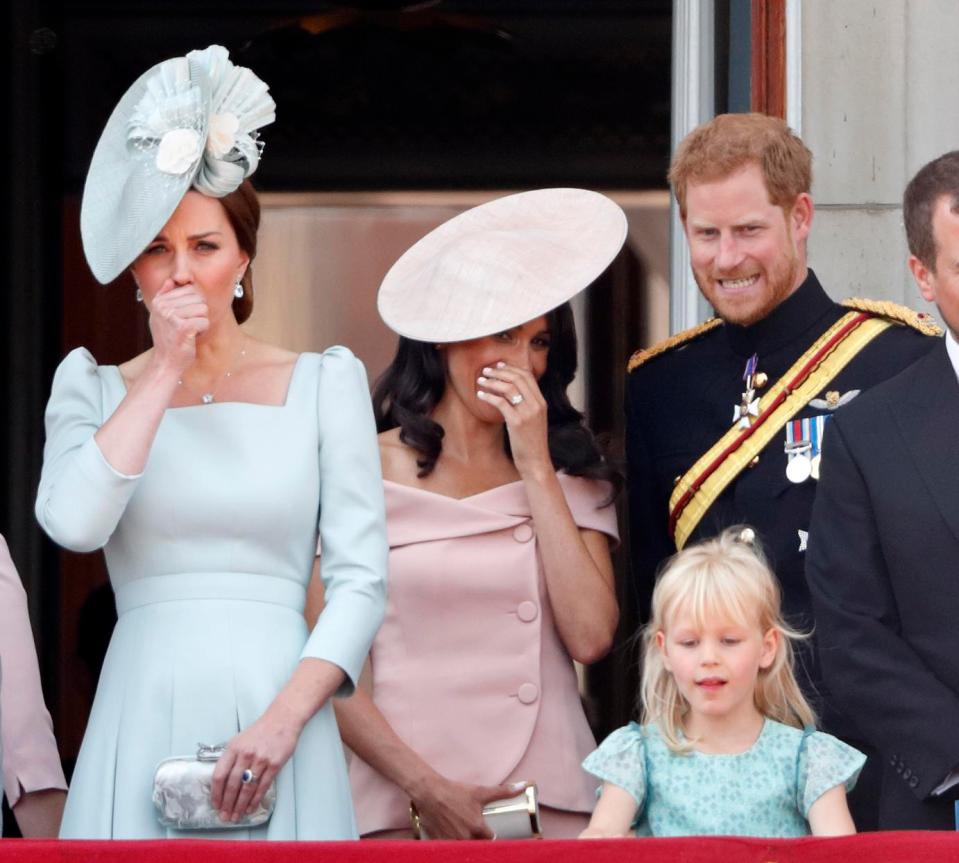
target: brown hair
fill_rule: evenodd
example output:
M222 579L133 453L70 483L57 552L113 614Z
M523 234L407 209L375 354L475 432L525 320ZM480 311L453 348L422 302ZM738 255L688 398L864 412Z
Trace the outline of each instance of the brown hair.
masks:
M683 139L672 160L668 177L677 200L682 218L686 219L686 193L689 182L707 182L721 179L753 162L761 168L770 202L786 210L790 209L797 196L811 189L811 152L781 119L757 113L721 114L695 129Z
M225 211L236 236L240 248L248 255L250 262L241 281L244 288L243 297L233 299L232 309L238 323L243 324L253 312L254 294L252 276L252 263L256 255L257 243L257 233L260 221L260 207L257 194L249 180L244 180L236 190L219 199Z
M903 200L903 212L909 251L934 273L937 252L933 230L933 214L939 199L948 195L952 212L959 212L959 151L951 151L928 163L918 171L906 187Z

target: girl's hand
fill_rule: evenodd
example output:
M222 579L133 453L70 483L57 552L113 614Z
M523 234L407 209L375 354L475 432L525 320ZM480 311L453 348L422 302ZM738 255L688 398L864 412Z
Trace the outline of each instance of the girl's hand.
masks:
M294 751L299 735L299 728L295 722L280 716L272 708L250 726L230 740L214 771L211 790L211 800L223 821L235 821L258 806L273 780ZM246 770L252 771L253 778L245 784L242 780Z
M582 839L604 839L623 838L629 835L626 833L609 831L596 827L588 826L579 834L577 838Z
M605 838L618 838L630 835L633 822L637 812L637 802L626 790L610 782L603 782L601 797L596 805L589 824L580 834L578 838L582 839Z
M521 476L525 479L542 470L554 472L549 452L547 430L547 405L536 380L529 371L500 362L493 367L483 368L483 374L477 381L479 398L497 408L503 416L506 423L514 463Z
M431 839L490 839L495 838L482 816L482 810L485 805L495 800L511 797L523 790L527 786L524 782L494 786L477 786L452 781L437 775L413 797L413 802L419 815L422 829Z
M179 374L191 365L196 355L196 335L207 330L210 324L208 307L205 299L193 284L177 287L172 279L167 279L150 302L149 324L156 356L159 361L172 368Z

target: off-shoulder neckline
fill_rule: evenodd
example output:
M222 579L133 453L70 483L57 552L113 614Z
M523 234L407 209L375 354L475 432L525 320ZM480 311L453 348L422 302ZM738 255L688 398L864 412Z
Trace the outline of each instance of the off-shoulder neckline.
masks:
M521 479L488 488L482 491L461 497L457 497L430 490L408 485L391 480L383 479L383 485L425 495L447 501L456 502L465 502L472 501L495 492L521 485L525 482Z
M383 485L406 490L453 502L466 502L473 501L488 495L507 490L515 489L524 485L524 479L519 479L496 486L462 497L457 497L383 478ZM578 478L571 476L561 469L556 471L556 475L561 484L566 480L574 480Z
M207 410L218 407L233 406L241 406L279 410L286 408L290 402L302 360L310 352L300 352L294 361L288 382L284 398L281 403L273 404L248 401L233 400L229 401L216 401L206 404L180 405L166 408L166 412L175 411L182 411L199 408ZM124 396L128 393L126 382L117 365L101 366L101 368L113 369Z

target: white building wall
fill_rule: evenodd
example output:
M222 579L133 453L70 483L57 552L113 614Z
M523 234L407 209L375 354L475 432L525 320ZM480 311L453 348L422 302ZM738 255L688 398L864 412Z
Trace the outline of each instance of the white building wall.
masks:
M861 296L894 300L916 308L926 308L906 267L907 250L902 222L901 199L906 183L919 167L941 153L959 147L959 52L955 48L959 30L959 1L942 0L801 0L802 54L802 137L814 154L813 196L817 209L809 247L810 263L832 297Z

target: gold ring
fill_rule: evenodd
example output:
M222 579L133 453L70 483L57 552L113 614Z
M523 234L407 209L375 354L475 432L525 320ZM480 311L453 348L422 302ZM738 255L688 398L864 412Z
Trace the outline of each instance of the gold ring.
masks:
M411 827L413 838L418 840L422 838L421 821L419 814L413 802L411 801L409 809Z

